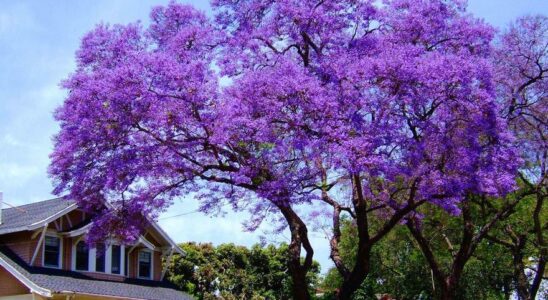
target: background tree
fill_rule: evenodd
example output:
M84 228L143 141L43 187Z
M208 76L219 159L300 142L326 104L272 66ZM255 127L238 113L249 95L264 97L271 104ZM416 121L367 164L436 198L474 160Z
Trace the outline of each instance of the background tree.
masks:
M517 138L516 142L522 150L522 155L526 163L519 174L525 188L533 192L533 197L526 200L521 210L530 212L524 219L512 218L504 225L507 235L493 238L492 240L507 247L514 254L514 279L520 299L534 299L538 293L543 280L546 276L546 264L548 260L548 250L547 237L548 227L545 201L548 195L548 17L538 15L519 18L504 31L498 41L494 57L499 100L502 104L502 114L506 119ZM535 261L533 265L523 262L531 256ZM525 268L530 268L531 272L527 272Z
M399 225L373 248L372 261L372 272L351 299L376 299L376 295L389 295L396 299L431 299L440 297L440 287L432 275L430 266L423 255L419 246L405 226ZM504 247L484 240L477 248L465 266L458 290L455 299L508 299L516 290L512 283L512 255ZM457 246L452 242L458 240L462 230L461 219L439 211L423 220L425 228L429 228L427 235L431 243L434 256L440 261L440 265L445 268L451 265ZM347 220L343 222L340 254L346 260L353 260L356 246L355 241L357 234L356 226L352 221ZM337 271L333 267L327 273L320 285L326 292L325 299L333 299L336 289L340 286L341 278ZM482 219L482 213L474 214L475 218Z
M526 163L519 173L521 190L503 200L503 204L492 203L483 196L470 196L468 200L461 203L462 210L463 230L452 265L448 272L441 271L439 261L435 257L427 237L421 230L420 221L410 217L407 225L419 244L445 294L454 296L442 296L446 298L454 297L466 264L481 241L493 227L507 219L515 210L516 206L522 201L533 206L530 217L533 221L529 230L518 234L513 232L511 222L505 225L506 233L510 235L511 239L502 240L491 237L490 239L510 248L514 254L514 279L520 299L533 299L537 293L544 273L546 262L545 225L542 220L543 203L547 193L546 159L548 146L546 137L548 124L546 119L548 86L546 77L548 52L548 22L544 16L522 18L512 24L508 30L502 34L494 46L493 67L496 84L496 89L500 110L499 114L504 118L516 137L515 144L521 151L520 155ZM538 262L538 269L530 285L525 272L524 260L527 231L535 232L534 244L538 250L535 256ZM477 223L474 219L471 206L475 203L483 207L485 222ZM526 198L535 195L536 203L530 203Z
M535 214L538 199L534 194L521 200L515 209L514 213L505 220L496 226L485 238L491 243L498 245L504 253L510 260L507 270L511 273L512 283L512 289L516 291L519 299L536 299L537 295L540 296L548 292L542 285L547 278L546 274L542 275L545 270L545 263L543 257L542 249L537 242L537 234L535 230L535 219L531 217ZM539 220L548 220L548 210L544 209L539 215ZM490 208L484 208L484 215ZM538 270L542 271L540 276Z
M447 232L440 237L439 233L446 229L435 219L428 218L436 215L436 207L426 207L416 213L421 215L421 219L411 215L406 222L407 227L420 248L431 269L437 285L440 299L455 299L459 296L466 265L471 261L477 249L497 223L502 221L512 214L517 204L532 193L527 190L521 190L502 199L488 199L484 197L471 196L461 204L462 211L456 224L459 229L456 234L449 238ZM478 210L475 206L486 206L493 208L490 214L484 214L478 218ZM449 252L435 252L436 244L448 243ZM428 216L423 219L422 215Z
M186 256L174 256L174 262L169 270L169 279L183 290L191 293L200 299L291 299L292 293L292 281L288 269L288 244L282 244L278 247L271 245L263 247L257 244L249 248L232 244L222 244L216 247L211 244L184 243L180 245L185 252ZM316 287L320 270L319 264L315 261L313 271L308 273L307 282L311 293Z

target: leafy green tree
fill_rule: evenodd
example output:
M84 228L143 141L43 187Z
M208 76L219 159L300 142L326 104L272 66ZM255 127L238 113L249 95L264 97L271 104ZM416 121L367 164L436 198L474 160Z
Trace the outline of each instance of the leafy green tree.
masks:
M257 244L249 248L232 244L222 244L216 247L209 243L198 243L189 242L180 245L187 255L174 257L173 263L170 267L169 279L181 289L194 295L199 299L251 299L255 300L264 299L290 299L292 294L292 282L288 269L288 244L282 244L278 247L271 245L264 247ZM309 273L307 279L311 294L317 285L320 269L319 264L314 262L313 272Z
M373 248L372 255L372 263L370 276L362 283L360 288L353 296L354 300L369 299L376 299L380 295L389 295L397 299L431 299L439 297L439 285L433 276L429 265L416 241L404 225L399 225ZM484 241L479 244L474 253L465 266L456 299L508 299L514 290L512 283L512 254L502 246L489 241ZM462 225L459 217L449 215L433 207L429 207L431 216L423 220L423 227L429 229L424 232L428 237L434 255L441 266L448 266L452 262L457 246L455 242L462 230ZM357 249L355 241L357 233L356 225L351 220L343 220L341 228L340 254L343 260L352 262ZM336 269L332 268L325 275L320 285L321 289L326 291L324 299L332 299L336 293L342 279ZM481 207L474 206L474 218L481 218Z
M414 246L412 240L402 226L396 226L393 231L382 240L372 250L371 273L361 285L360 289L352 296L354 300L368 299L377 299L377 295L388 294L401 299L421 299L420 295L429 296L431 291L430 275L426 262L419 251ZM349 220L344 220L342 224L340 249L340 253L343 260L351 262L355 259L354 254L357 250L354 241L357 237L356 225ZM328 291L326 298L328 299L337 292L338 283L341 279L339 274L334 267L328 271L321 284L322 288Z

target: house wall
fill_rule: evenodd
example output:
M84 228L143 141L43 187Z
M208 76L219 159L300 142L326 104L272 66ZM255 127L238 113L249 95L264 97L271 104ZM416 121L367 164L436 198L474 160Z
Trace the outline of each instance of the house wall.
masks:
M92 278L100 280L114 281L118 281L120 282L125 280L125 276L119 275L106 274L102 273L90 272L80 272Z
M133 278L137 278L138 274L138 265L137 261L138 255L138 249L134 249L130 254L129 252L128 267L128 277Z
M21 283L6 270L0 266L0 297L25 294L29 294L30 290Z
M32 239L32 232L19 232L11 234L2 235L0 239L0 245L8 247L27 263L30 263L33 254L37 244L39 237Z
M159 281L161 277L162 267L162 260L161 253L155 251L153 257L153 279L157 281Z
M63 269L66 270L71 270L72 266L72 245L73 239L71 238L64 238L63 241Z
M0 296L0 300L34 300L43 299L45 298L39 297L33 297L33 295L31 294L25 294L23 295L5 296Z
M2 236L0 240L0 244L8 247L18 255L22 259L29 265L40 238L40 234L35 235L34 239L32 239L33 232L19 232ZM61 268L65 270L72 270L72 244L75 239L69 238L63 238L62 245L62 251ZM137 262L139 248L136 248L129 256L128 264L129 278L137 278L138 260ZM160 280L162 271L162 260L161 253L157 251L154 251L153 260L153 280ZM93 278L107 280L114 280L118 281L123 280L123 276L90 272L82 272ZM38 252L33 266L42 266L42 259L43 245L38 246ZM152 243L157 244L151 237L147 237Z
M129 276L127 277L134 278L138 278L138 256L139 250L144 248L135 248L129 255ZM161 279L162 267L162 260L161 253L157 251L153 251L153 280L159 281Z
M67 230L70 229L70 225L71 223L73 227L75 227L79 225L83 222L84 222L86 217L84 213L82 211L78 210L74 210L66 215L68 217L65 217L63 217L64 221L63 222L63 230ZM70 223L68 222L66 218L70 218Z
M7 246L29 265L31 261L40 239L41 229L35 231L28 231L9 234L0 236L0 245ZM74 238L62 238L61 268L65 270L72 270L72 245L75 240ZM127 261L128 265L128 278L138 278L138 253L141 248L140 246L132 251ZM160 251L153 251L153 280L160 280L162 271L162 259ZM92 272L81 272L86 275L95 279L119 281L123 281L125 276ZM56 226L53 222L48 225L48 232L55 232L58 228L65 231L70 229L70 224L67 220L67 217L63 216L63 223L58 218ZM72 227L77 226L84 221L85 215L81 212L77 210L65 215L71 219ZM34 264L34 266L42 266L43 244L38 246L38 250ZM149 233L145 233L145 238L157 247L163 246Z
M158 282L161 278L162 268L162 259L161 252L155 251L154 250L153 261L153 280L157 280ZM153 236L148 231L144 236L146 239L157 247L161 247L162 246L160 242ZM149 227L150 231L151 227Z

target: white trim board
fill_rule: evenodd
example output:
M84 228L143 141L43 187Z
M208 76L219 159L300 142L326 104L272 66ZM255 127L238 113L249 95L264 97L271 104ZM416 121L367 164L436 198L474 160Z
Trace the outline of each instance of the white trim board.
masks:
M52 292L49 290L41 287L36 284L30 280L22 274L15 268L8 263L1 257L0 258L0 266L4 267L7 271L23 284L32 291L31 292L31 293L35 293L45 297L52 297Z
M74 203L62 210L50 216L43 220L34 223L27 226L27 230L33 230L41 227L45 224L55 220L66 214L67 214L76 209L77 209L77 205L78 204Z

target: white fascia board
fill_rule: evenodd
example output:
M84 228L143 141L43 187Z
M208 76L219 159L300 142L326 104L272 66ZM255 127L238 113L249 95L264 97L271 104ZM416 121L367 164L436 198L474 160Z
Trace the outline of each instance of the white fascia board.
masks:
M25 285L26 287L30 289L32 293L35 293L48 298L52 297L52 292L49 290L41 287L36 284L30 280L22 274L15 268L8 263L2 258L0 256L0 266L4 267L5 269L19 281Z
M90 223L78 229L63 233L63 235L65 235L69 237L74 237L86 234L89 230L91 227L91 223Z
M157 249L157 247L149 241L143 236L140 236L139 239L139 243L141 243L147 248L151 250L156 251Z
M154 229L159 232L166 241L174 248L175 252L176 252L181 255L186 255L186 253L177 245L161 227L155 222L151 220L147 216L147 219Z
M169 236L161 227L148 216L145 216L147 220L158 233L173 247L178 254L182 255L186 255L186 254ZM105 201L105 205L110 209L113 209L113 206L107 201Z
M27 226L27 230L33 230L41 227L45 224L57 219L62 216L78 208L76 203L74 203L62 210L50 216L43 220L34 223Z

